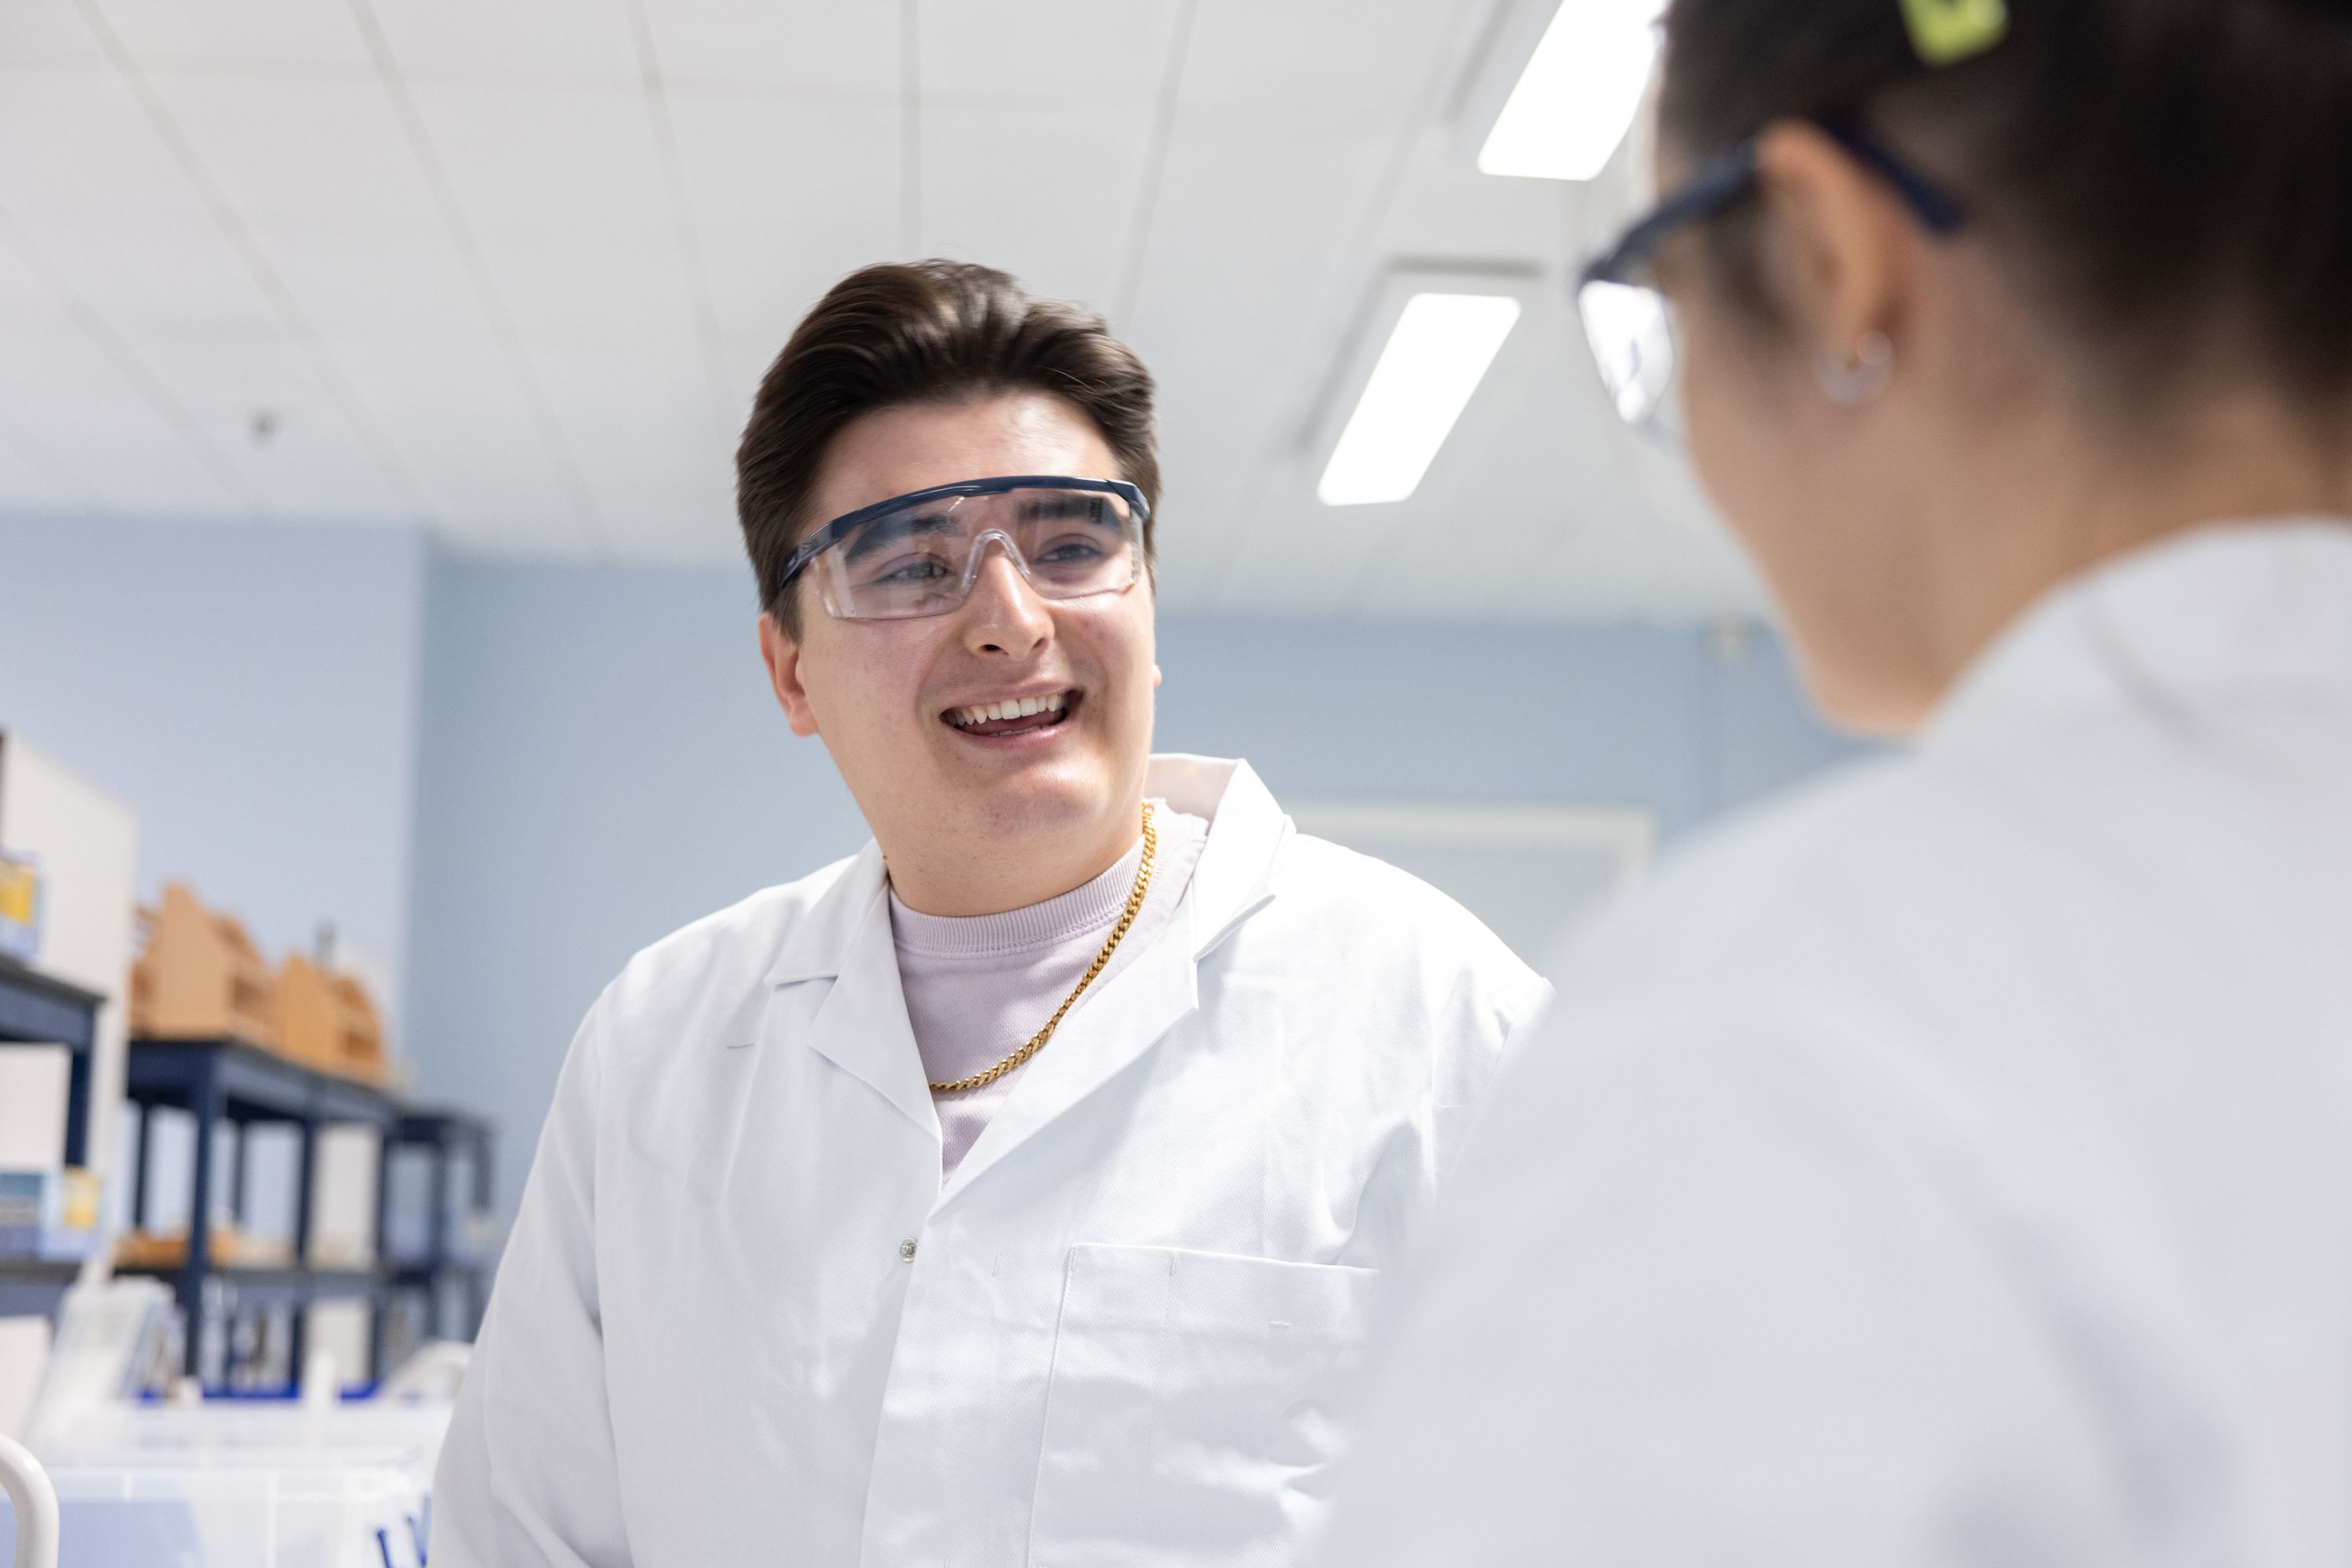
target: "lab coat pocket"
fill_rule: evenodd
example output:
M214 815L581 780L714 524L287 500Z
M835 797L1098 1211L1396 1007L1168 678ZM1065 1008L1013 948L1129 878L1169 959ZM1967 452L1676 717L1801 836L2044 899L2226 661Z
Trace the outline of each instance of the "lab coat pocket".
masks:
M1147 1247L1082 1245L1071 1247L1053 1354L1029 1552L1034 1568L1285 1563L1322 1506L1345 1431L1340 1405L1370 1323L1375 1271Z

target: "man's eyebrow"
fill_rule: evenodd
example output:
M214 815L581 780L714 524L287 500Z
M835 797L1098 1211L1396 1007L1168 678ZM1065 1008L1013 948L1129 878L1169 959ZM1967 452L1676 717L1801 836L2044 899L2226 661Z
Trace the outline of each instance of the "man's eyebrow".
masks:
M855 561L917 536L955 533L961 529L952 513L943 510L928 510L920 512L892 513L857 529L844 542L845 559Z

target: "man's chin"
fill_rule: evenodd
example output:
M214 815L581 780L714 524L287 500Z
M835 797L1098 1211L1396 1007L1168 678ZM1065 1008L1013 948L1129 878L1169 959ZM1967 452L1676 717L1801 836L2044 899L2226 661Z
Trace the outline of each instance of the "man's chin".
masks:
M958 794L964 797L964 816L977 834L988 837L1022 838L1065 830L1080 830L1097 825L1113 807L1118 794L1108 772L1091 759L1036 758L1017 768L982 770L991 776L967 777Z

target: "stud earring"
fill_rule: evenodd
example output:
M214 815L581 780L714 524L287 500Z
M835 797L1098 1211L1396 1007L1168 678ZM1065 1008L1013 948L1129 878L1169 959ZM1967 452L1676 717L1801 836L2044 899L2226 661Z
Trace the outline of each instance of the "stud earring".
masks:
M1872 401L1884 393L1893 378L1894 345L1886 334L1874 329L1864 335L1850 359L1840 357L1825 348L1817 355L1816 376L1822 392L1834 405L1845 407L1858 406Z

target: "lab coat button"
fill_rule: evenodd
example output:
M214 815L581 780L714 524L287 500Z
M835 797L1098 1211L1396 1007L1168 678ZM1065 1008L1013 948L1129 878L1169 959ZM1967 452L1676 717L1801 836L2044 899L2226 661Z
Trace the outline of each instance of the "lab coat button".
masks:
M910 1262L915 1258L918 1248L917 1241L913 1238L908 1238L901 1242L898 1248L898 1258L905 1262Z

